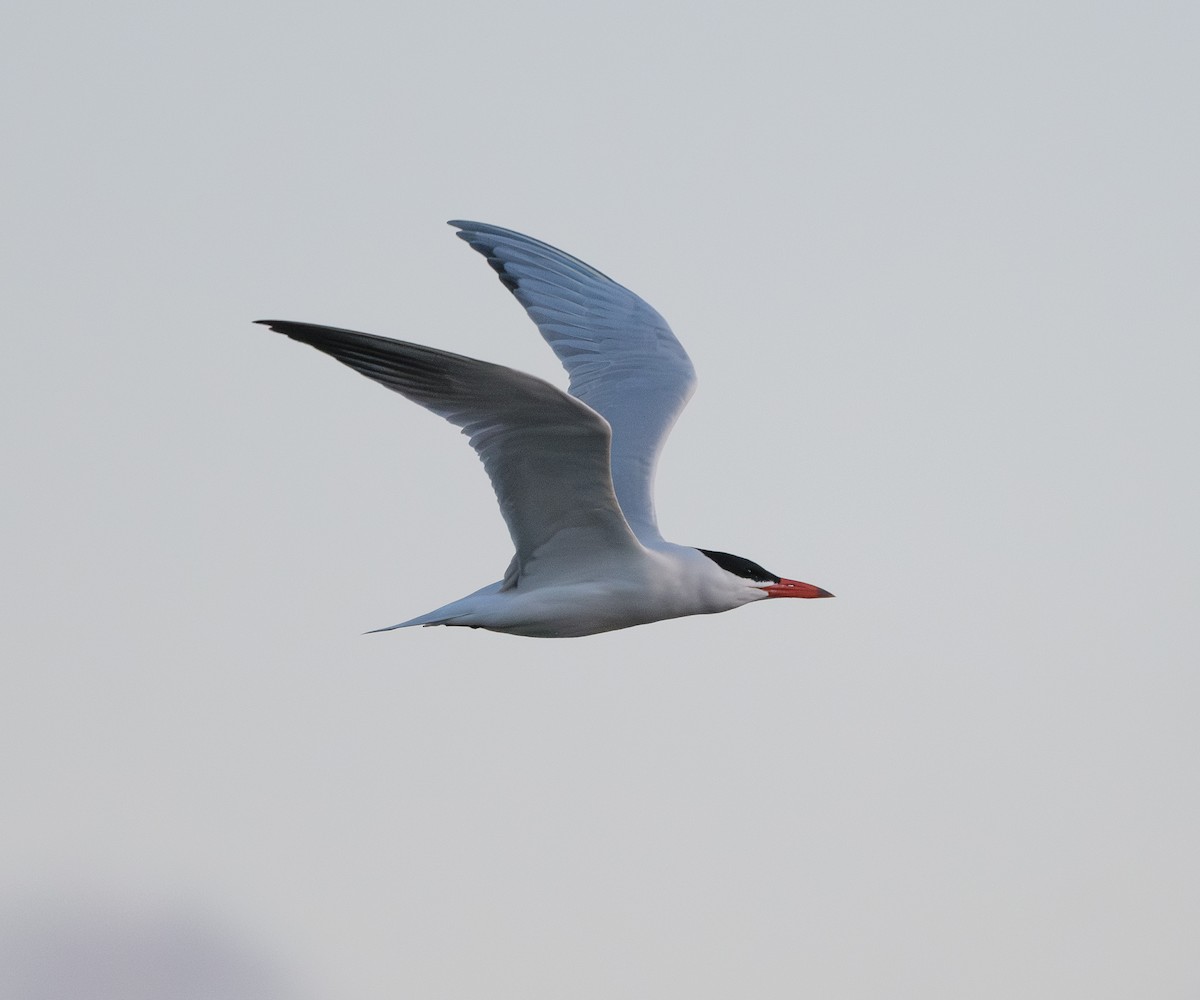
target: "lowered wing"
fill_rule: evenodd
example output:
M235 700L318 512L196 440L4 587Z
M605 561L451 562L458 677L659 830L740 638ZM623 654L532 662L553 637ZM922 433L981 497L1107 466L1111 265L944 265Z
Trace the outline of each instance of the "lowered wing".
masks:
M423 346L338 328L290 321L266 320L258 322L291 338L314 347L460 427L486 467L517 553L504 585L515 586L529 573L559 580L605 556L642 550L618 507L609 470L610 428L604 419L586 405L543 380L512 369Z

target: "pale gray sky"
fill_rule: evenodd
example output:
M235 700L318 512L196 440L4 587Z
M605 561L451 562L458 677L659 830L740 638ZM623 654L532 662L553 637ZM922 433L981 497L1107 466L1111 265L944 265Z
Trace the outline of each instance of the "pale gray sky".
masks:
M78 928L103 925L147 996L175 969L147 927L171 927L173 949L227 975L230 1000L361 998L1053 998L1194 997L1200 989L1200 866L1198 342L1198 8L1193 3L533 3L77 3L9 5L0 29L3 112L4 440L0 878L5 946L19 950L35 924L46 981L92 959ZM701 386L663 458L659 518L670 539L739 553L839 594L557 643L435 628L361 637L498 578L510 549L483 471L453 427L250 320L273 316L364 328L566 379L517 304L442 221L458 216L512 226L573 252L643 295L667 317L697 364Z

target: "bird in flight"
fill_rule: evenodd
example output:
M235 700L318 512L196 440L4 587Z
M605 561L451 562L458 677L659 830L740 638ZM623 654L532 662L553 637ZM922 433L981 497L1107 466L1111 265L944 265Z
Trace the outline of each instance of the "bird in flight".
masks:
M542 242L510 230L477 222L451 221L459 237L481 254L532 319L569 374L568 393L527 373L433 348L330 326L279 320L257 321L271 329L317 349L460 427L484 464L516 551L502 579L433 611L378 631L421 625L461 626L532 637L578 637L684 616L722 612L768 598L820 598L834 596L814 585L780 577L745 557L666 542L659 532L653 501L654 470L664 440L695 388L692 362L662 317L645 301L584 262Z

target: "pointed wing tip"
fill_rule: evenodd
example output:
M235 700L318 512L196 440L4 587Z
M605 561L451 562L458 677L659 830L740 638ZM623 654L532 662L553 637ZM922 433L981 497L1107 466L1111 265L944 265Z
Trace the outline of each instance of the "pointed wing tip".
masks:
M446 223L456 229L456 236L470 243L474 239L481 237L488 237L506 239L512 239L537 244L541 242L515 231L487 223L468 220L456 219L450 220Z
M263 325L275 332L281 333L294 338L303 335L315 333L352 333L356 332L309 322L273 319L271 320L256 320L252 322L257 325Z
M365 631L361 635L366 635L377 634L407 627L415 623L415 621L411 620L407 622L404 622L389 626L382 627Z
M304 333L313 329L315 325L296 321L274 320L254 320L254 325L262 325L275 332L285 335L292 339L309 342Z

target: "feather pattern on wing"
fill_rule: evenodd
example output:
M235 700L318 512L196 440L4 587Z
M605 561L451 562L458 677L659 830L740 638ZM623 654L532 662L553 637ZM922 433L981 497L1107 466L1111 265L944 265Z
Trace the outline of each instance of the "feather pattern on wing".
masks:
M540 241L500 227L465 221L452 221L459 237L485 256L501 280L523 306L570 375L570 393L604 417L612 428L611 475L619 504L632 530L645 545L661 543L653 499L653 482L658 456L667 434L694 391L696 379L690 359L662 317L642 299L586 263Z
M543 380L516 370L427 347L344 329L292 321L265 320L260 323L319 350L460 427L480 457L491 480L517 554L504 583L506 588L517 586L541 566L580 572L615 555L642 550L617 504L609 468L610 427L593 409Z

